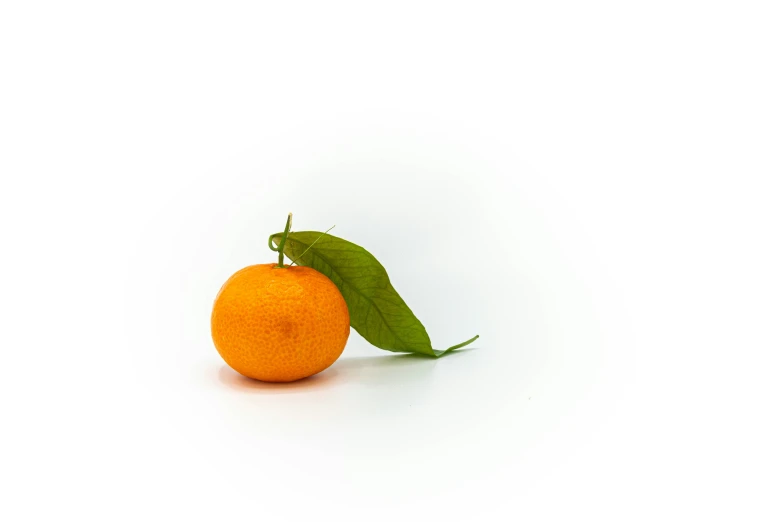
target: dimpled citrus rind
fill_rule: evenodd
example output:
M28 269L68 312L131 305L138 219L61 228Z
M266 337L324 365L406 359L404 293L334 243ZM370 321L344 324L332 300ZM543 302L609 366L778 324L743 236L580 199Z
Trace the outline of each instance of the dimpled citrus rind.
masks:
M215 300L211 320L212 336L216 349L229 366L246 377L269 382L290 382L313 375L329 367L343 353L350 331L350 320L347 305L339 290L329 278L317 271L308 267L275 268L275 263L248 266L232 275L220 290Z

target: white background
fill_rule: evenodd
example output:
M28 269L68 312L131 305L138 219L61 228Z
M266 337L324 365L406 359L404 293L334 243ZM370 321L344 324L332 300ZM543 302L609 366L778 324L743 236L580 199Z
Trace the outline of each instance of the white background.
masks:
M0 185L2 352L0 462L2 520L491 520L781 520L783 479L781 175L783 171L783 19L777 2L126 2L9 2L0 7ZM245 265L274 261L266 237L281 229L290 210L297 230L326 230L364 246L382 260L399 292L427 327L436 349L482 334L469 350L435 361L395 355L373 348L353 331L343 357L319 376L290 385L269 385L242 379L224 365L211 343L209 324L212 300L226 278Z

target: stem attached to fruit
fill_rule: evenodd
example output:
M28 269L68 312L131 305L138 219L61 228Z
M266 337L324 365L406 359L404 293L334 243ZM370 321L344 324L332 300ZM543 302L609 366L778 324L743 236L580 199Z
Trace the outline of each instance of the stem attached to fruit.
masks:
M275 268L285 268L284 261L284 248L286 240L291 228L292 222L292 213L289 213L286 224L279 246L277 248L273 244L271 236L268 244L270 249L279 253L278 263Z

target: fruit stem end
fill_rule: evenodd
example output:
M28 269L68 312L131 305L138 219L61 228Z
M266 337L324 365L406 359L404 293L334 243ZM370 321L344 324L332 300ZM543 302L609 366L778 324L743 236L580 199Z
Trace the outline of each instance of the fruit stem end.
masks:
M289 213L286 224L279 246L276 248L271 248L271 237L270 240L270 248L279 253L278 259L278 263L275 268L286 268L284 261L284 246L291 228L292 222L292 213Z

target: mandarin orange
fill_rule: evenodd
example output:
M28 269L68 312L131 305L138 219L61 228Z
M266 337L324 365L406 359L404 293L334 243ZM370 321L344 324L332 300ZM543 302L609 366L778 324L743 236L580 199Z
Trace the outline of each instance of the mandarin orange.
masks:
M347 305L337 286L326 276L309 267L295 266L280 267L272 263L249 266L233 274L219 291L214 303L211 320L212 339L218 352L229 366L244 376L267 382L288 382L308 377L324 370L334 363L344 350L350 331L350 320Z

